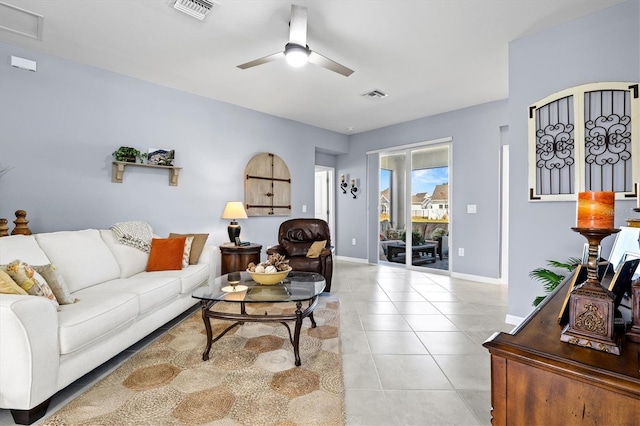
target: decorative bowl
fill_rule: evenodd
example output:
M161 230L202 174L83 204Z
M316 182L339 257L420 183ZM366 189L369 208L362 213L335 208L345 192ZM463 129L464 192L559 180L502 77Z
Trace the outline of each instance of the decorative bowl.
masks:
M255 272L247 271L255 282L262 285L274 285L279 283L283 281L287 276L292 269L290 266L289 269L284 271L280 271L273 273L259 273Z

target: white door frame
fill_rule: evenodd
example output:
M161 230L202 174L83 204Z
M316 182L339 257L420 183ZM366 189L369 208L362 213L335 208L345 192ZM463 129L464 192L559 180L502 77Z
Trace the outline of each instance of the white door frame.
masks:
M327 184L326 187L326 194L315 194L314 199L314 204L316 198L319 196L327 196L327 201L328 213L327 215L331 238L334 248L336 244L335 229L335 191L334 187L335 179L335 168L331 167L315 165L315 173L322 172L326 173ZM315 203L314 205L314 216L315 214Z

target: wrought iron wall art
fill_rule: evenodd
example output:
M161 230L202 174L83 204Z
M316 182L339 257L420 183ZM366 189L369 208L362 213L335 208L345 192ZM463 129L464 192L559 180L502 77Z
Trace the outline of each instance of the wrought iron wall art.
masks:
M632 183L640 181L640 103L638 83L618 82L614 83L593 83L564 90L541 100L529 108L529 200L566 201L575 200L579 191L615 191L617 199L633 198L636 194Z
M585 189L592 191L611 191L626 192L633 191L633 184L631 175L624 172L631 167L631 119L630 114L631 108L629 91L611 90L585 93L585 143Z
M536 180L539 194L573 194L575 154L573 112L573 96L568 96L545 105L536 110Z

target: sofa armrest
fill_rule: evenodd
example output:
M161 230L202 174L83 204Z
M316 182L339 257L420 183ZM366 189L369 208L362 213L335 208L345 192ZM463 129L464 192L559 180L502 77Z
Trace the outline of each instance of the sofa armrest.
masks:
M0 294L0 407L5 408L25 410L31 409L46 400L57 391L59 360L58 315L53 304L44 297Z
M207 280L210 283L217 275L217 261L219 254L216 246L212 245L205 245L201 254L198 261L198 264L208 264L209 276Z

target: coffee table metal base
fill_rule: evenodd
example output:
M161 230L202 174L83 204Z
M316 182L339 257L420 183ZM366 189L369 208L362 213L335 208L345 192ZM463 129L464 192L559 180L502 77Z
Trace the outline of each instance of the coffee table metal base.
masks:
M318 302L317 296L309 300L309 306L302 310L302 302L296 302L296 310L294 314L269 315L266 311L264 315L247 314L246 309L246 302L240 302L240 313L222 312L210 310L218 302L209 300L203 300L200 302L201 306L202 316L205 327L207 339L207 345L202 357L204 361L208 360L212 344L221 338L228 332L237 326L247 322L278 322L284 325L288 329L289 338L294 350L295 362L296 367L301 365L299 349L300 335L303 319L309 317L312 329L316 327L316 323L313 316L313 312ZM236 321L225 329L214 338L210 320L211 318L232 321ZM294 333L292 334L288 322L295 321Z

